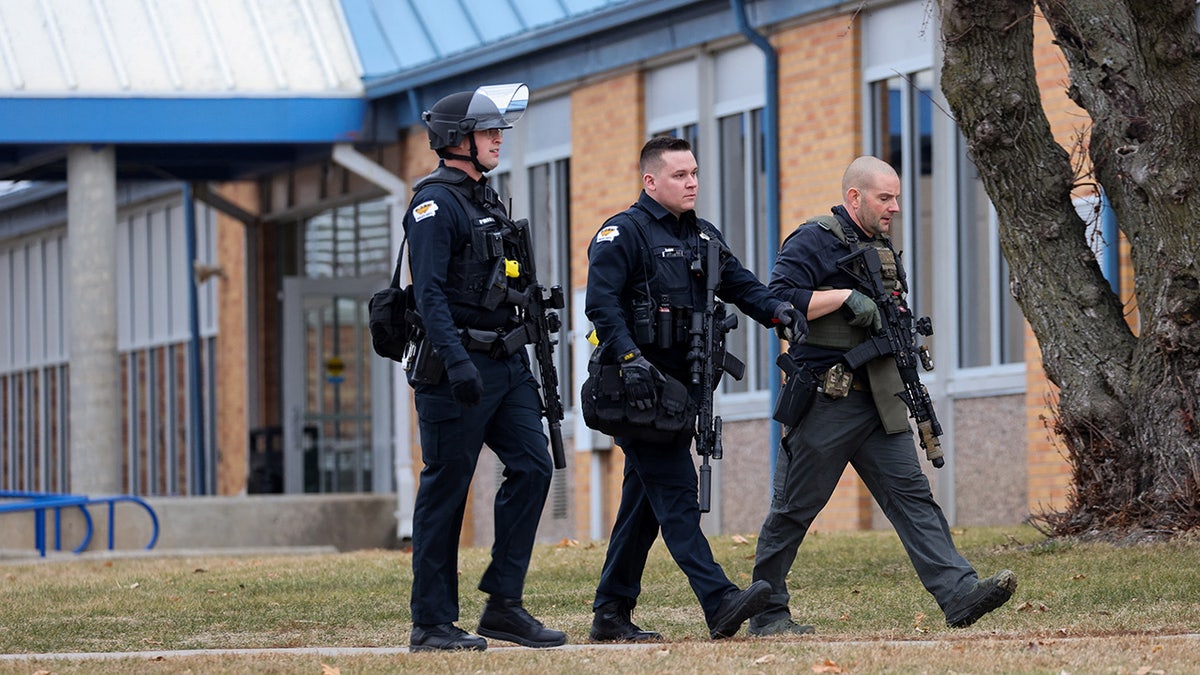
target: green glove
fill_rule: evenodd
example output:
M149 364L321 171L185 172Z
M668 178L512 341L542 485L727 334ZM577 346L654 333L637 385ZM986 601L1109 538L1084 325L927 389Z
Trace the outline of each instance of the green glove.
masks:
M869 326L875 332L879 332L882 328L882 322L878 307L875 302L862 293L853 289L842 305L849 317L848 323L853 326L865 328Z

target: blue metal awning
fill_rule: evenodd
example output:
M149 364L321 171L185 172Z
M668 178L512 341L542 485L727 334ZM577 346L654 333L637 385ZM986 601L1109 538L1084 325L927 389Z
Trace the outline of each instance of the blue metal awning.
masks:
M65 143L330 143L357 141L366 109L363 98L111 98L107 97L67 98L12 98L0 104L0 128L5 142L34 144Z
M621 68L671 53L739 35L728 0L400 0L341 0L363 70L365 93L381 122L385 111L401 127L417 123L420 112L448 93L473 89L480 84L523 81L534 91ZM838 0L753 0L747 4L752 25L776 23L836 5Z
M333 143L359 140L370 111L364 95L361 68L338 0L257 0L250 2L159 0L152 2L80 2L76 0L40 0L36 3L0 2L0 179L58 180L64 175L66 145L96 143L115 144L118 175L124 178L173 177L218 180L242 177L325 154Z
M0 179L58 180L63 177L67 144L114 143L119 177L226 180L247 177L327 156L330 144L348 141L372 145L394 142L400 129L419 122L419 113L443 95L487 83L524 82L537 91L737 35L728 0L256 0L252 2L171 1L81 3L77 0L40 0L36 3L0 3ZM749 0L747 7L752 25L775 23L836 5L837 0Z

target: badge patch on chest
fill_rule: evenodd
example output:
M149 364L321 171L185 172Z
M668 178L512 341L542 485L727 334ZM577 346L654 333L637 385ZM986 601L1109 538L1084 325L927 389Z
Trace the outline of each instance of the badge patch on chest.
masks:
M427 218L435 216L439 207L435 201L431 200L422 203L416 206L412 210L412 214L415 221L419 222Z
M607 226L600 230L595 237L595 242L610 242L620 235L618 226Z

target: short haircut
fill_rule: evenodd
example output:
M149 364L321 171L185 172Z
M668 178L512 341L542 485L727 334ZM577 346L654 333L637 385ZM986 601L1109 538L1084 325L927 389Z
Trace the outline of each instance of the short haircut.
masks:
M639 166L642 175L651 173L661 167L661 158L664 153L675 151L691 151L691 145L687 140L671 136L655 136L645 143L640 153Z
M893 177L897 175L895 170L889 163L873 156L865 155L857 158L847 167L842 179L842 191L843 197L849 189L853 188L861 191L867 189L874 188L882 177Z

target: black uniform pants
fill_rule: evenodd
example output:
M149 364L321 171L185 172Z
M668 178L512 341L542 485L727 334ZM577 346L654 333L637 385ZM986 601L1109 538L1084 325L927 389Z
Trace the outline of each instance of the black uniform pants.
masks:
M737 589L713 557L710 546L701 529L698 499L698 478L691 452L691 438L684 437L678 443L662 445L640 443L616 438L626 455L621 499L596 593L594 608L611 601L623 601L633 608L641 591L641 580L649 550L660 532L671 555L685 575L710 622L726 592Z
M968 592L978 577L971 565L957 552L944 514L933 498L928 479L921 471L911 431L893 434L885 433L870 392L851 391L847 397L833 400L819 393L809 414L783 439L774 474L771 504L757 542L753 580L765 579L774 587L770 607L751 620L751 626L762 626L789 615L786 577L808 528L831 496L848 463L853 466L896 531L920 579L944 612L960 594Z
M481 402L466 408L455 401L445 380L437 385L418 385L414 395L419 420L423 464L413 514L413 580L411 600L412 621L416 624L438 624L458 621L458 546L468 494L483 443L487 444L504 465L503 480L494 500L494 538L489 565L478 586L482 592L507 598L521 598L537 529L552 477L553 468L541 419L539 394L522 352L500 361L475 353L470 354L485 384Z

